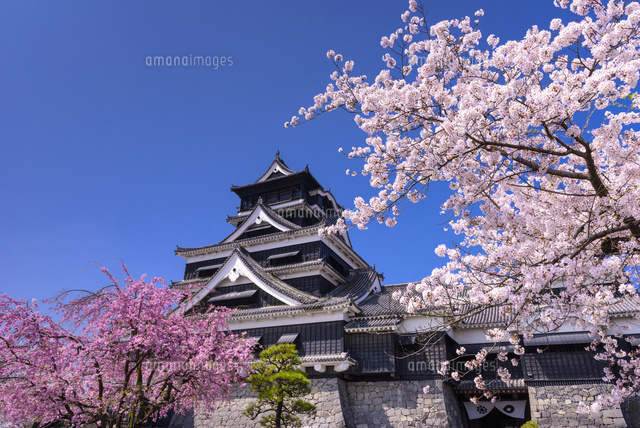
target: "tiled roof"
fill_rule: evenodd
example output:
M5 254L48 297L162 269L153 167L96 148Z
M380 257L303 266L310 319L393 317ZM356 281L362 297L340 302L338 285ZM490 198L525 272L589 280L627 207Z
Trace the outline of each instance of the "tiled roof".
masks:
M402 318L398 317L385 316L379 317L360 317L356 316L348 323L344 327L346 333L352 333L370 331L384 331L393 330L402 322Z
M373 283L377 274L373 268L353 270L347 279L347 284L335 288L332 292L321 298L309 295L300 291L299 294L304 294L307 299L303 305L289 306L277 306L240 310L233 314L233 318L242 318L263 316L290 313L303 313L308 310L320 309L324 308L328 309L332 307L340 308L353 305L353 300L367 292ZM247 255L246 257L254 268L257 275L261 273L275 279L270 281L274 282L278 281L287 287L292 288L268 273L267 270L263 269ZM290 296L294 299L303 300L295 296ZM321 264L314 261L313 264Z
M268 168L256 182L260 182L267 178L267 174L271 173L272 168L276 163L280 168L280 169L284 171L285 173L290 174L294 173L279 156L279 151L277 151L277 152L274 159Z
M284 315L303 314L313 310L333 309L337 310L353 306L353 303L348 299L343 299L333 298L331 299L325 299L315 303L292 306L272 306L249 309L238 310L232 313L232 319L248 319L268 317L279 315Z
M276 222L286 228L291 229L298 229L302 227L294 223L287 220L267 205L263 203L258 203L257 208L258 205L262 207L267 214Z
M233 313L232 317L237 319L251 318L287 314L303 313L310 310L325 310L340 309L352 306L355 312L360 311L352 302L368 292L378 275L372 267L352 270L346 280L346 284L335 288L332 292L323 297L317 297L294 288L278 278L273 274L302 270L317 266L335 271L336 270L321 259L282 266L264 268L252 258L248 252L237 244L235 250L226 260L237 254L248 270L263 282L276 291L301 303L290 306L273 306L239 310ZM183 287L189 284L203 285L212 280L212 277L193 280L184 280L173 284L174 287ZM211 297L216 301L237 296L233 293L228 295L218 295Z
M404 291L409 283L383 286L381 294L374 294L358 305L362 310L362 316L368 316L390 314L406 314L406 309L397 301L392 298L392 294L396 291ZM480 327L485 327L499 325L508 320L508 316L504 312L504 308L499 306L484 308L475 308L476 312L468 316L464 316L457 326L461 328ZM626 316L640 313L640 295L620 297L611 307L609 312L612 316ZM463 309L462 313L470 313L474 312L474 308ZM420 312L423 314L427 314L435 308L424 310Z
M484 342L485 343L464 344L466 354L472 355L484 350L489 354L496 354L501 352L501 348L505 348L507 352L513 352L516 347L509 342L488 343Z
M292 271L296 271L302 269L306 269L318 266L324 265L330 267L324 259L318 259L314 260L310 260L302 262L293 263L280 266L273 266L264 268L265 271L271 273L288 273Z
M170 286L171 288L180 289L186 288L189 285L203 286L210 278L197 278L195 279L188 280L184 280L173 282L172 282Z
M498 379L485 381L486 390L494 392L498 392L502 391L507 392L526 391L526 386L523 379L511 379L506 382ZM473 380L461 380L455 387L456 390L461 392L465 391L477 393L481 393L482 390L477 389Z
M533 346L544 347L548 345L580 344L587 344L591 343L593 339L588 332L572 332L568 333L557 333L537 334L531 339L524 338L524 346Z
M623 316L627 315L636 314L640 311L640 296L637 294L633 296L628 296L619 299L611 306L610 313L613 316Z
M405 308L397 301L392 298L392 294L396 291L406 288L406 284L402 284L400 285L393 285L383 286L381 293L374 293L358 305L362 312L362 316L396 315L406 313Z
M606 362L594 360L592 353L587 353L582 352L561 352L527 353L523 357L522 363L525 380L530 381L565 380L571 379L584 380L596 380L601 379L604 374L602 369L607 365Z
M281 207L273 208L269 207L276 213L281 210L297 210L304 209L310 211L315 211L309 204L305 202L295 204ZM243 215L231 216L227 216L227 222L233 224L237 226L247 219L251 214L245 214Z
M278 291L300 302L303 305L289 306L278 306L241 310L234 314L233 318L250 318L268 316L278 314L297 313L335 306L341 307L350 305L359 298L365 296L378 275L373 267L354 270L350 274L345 285L337 287L325 297L320 298L300 291L278 279L274 274L287 272L317 266L328 266L321 259L289 265L263 269L243 248L240 253L247 266L260 278ZM360 311L345 327L347 332L392 330L401 322L402 318L410 315L400 303L392 298L394 291L404 290L408 284L384 285L380 293L372 293L356 306ZM462 328L481 328L499 325L507 319L500 307L490 307L473 314L459 322L455 327ZM640 297L634 296L618 300L612 307L611 312L612 316L621 316L640 312ZM182 281L172 284L173 287L182 287L189 283L202 284L203 280L198 281Z
M243 239L228 243L223 243L197 247L183 247L177 246L175 252L178 256L183 253L207 251L208 250L220 250L226 248L233 248L238 242L242 242L244 244L271 240L274 236L281 235L302 235L317 232L321 228L333 225L337 220L337 218L333 218L329 219L325 219L322 221L313 225L305 227L301 227L296 225L296 229L285 232L280 232Z
M327 196L330 200L335 206L336 209L344 209L344 207L338 203L333 195L330 190L331 189L323 189L317 188L319 189L313 189L309 191L309 195L313 196L316 195Z
M235 299L239 299L253 296L257 291L256 289L249 289L251 290L238 291L221 294L214 295L207 300L207 303L216 302Z
M269 207L261 202L258 202L252 211L247 217L250 217L257 209L261 208L268 217L275 223L287 229L292 230L300 229L300 226L287 220L278 214ZM222 244L234 234L237 232L239 227L243 227L240 224L236 229L219 242L219 245ZM275 233L282 233L280 231Z
M301 357L302 362L307 364L318 363L342 363L357 364L356 360L350 357L348 352L342 352L344 353L334 354L308 355Z
M372 293L363 301L357 304L361 311L357 316L352 317L351 321L345 325L345 332L352 333L370 331L385 331L394 330L402 321L402 316L406 311L399 302L392 298L392 294L397 290L405 288L406 284L399 285L383 286L381 293Z
M266 183L272 182L284 177L280 176L275 176L277 177L268 178L260 182L257 181L253 183L245 185L235 186L235 185L231 187L231 190L234 191L243 189ZM302 176L308 174L313 181L320 187L321 187L319 183L315 177L309 172L308 168L304 168L306 169L296 172L294 172L285 176L287 178Z
M459 327L463 328L476 327L486 327L500 325L508 321L510 317L504 313L504 308L497 306L484 309L465 318L460 322ZM636 314L640 312L640 295L620 297L616 302L611 306L609 312L611 316L616 317L626 316ZM472 308L464 312L470 312Z
M320 299L319 298L303 292L287 284L283 281L267 272L256 262L254 261L246 251L239 246L234 252L239 254L239 256L251 272L275 290L303 304L308 304L316 302Z
M495 306L481 310L461 320L458 326L461 328L470 327L485 327L497 325L504 323L507 319L502 313L502 308ZM470 312L471 310L463 312Z
M321 267L325 269L333 271L338 276L342 276L332 266L328 264L326 260L318 258L318 259L298 262L276 266L262 267L264 271L273 274L282 274L308 270L315 267ZM172 286L177 286L189 284L198 284L205 283L211 278L210 277L196 278L189 280L181 280L183 281L172 282Z
M256 262L251 258L247 251L237 245L231 255L228 256L223 265L228 264L230 259L236 255L246 268L262 282L275 291L294 300L296 302L302 305L307 305L319 302L320 298L301 291L289 285L275 276L267 272ZM171 284L175 288L182 288L189 284L197 283L201 286L204 286L215 278L216 274L212 277L195 280L185 280ZM215 295L214 299L219 298Z
M336 288L327 295L330 297L343 297L355 300L365 295L373 284L378 275L373 267L352 270L347 278L347 284Z

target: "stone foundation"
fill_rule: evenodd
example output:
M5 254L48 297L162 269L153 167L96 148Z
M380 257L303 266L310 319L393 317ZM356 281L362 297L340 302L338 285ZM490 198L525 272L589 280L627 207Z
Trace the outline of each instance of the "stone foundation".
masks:
M302 418L304 427L337 428L346 428L345 416L350 414L348 409L343 409L340 390L345 387L340 385L343 381L336 378L329 378L325 379L311 379L311 394L301 398L317 406L317 412L314 418ZM198 413L193 416L193 428L238 428L243 427L252 428L260 426L259 421L262 415L253 421L241 413L256 399L256 394L252 393L247 385L236 391L232 396L230 402L221 404L219 408L212 414L208 413Z
M311 379L312 393L303 398L317 406L317 415L312 418L303 418L303 426L313 428L399 428L422 427L463 428L466 414L461 414L461 408L454 393L448 385L436 380L404 381L348 382L336 378ZM599 384L582 385L553 385L528 387L531 418L539 423L540 427L549 428L633 427L640 428L640 396L629 400L617 409L604 411L597 415L583 415L575 413L578 403L584 401L588 404L592 403L597 395L607 392L609 385ZM242 415L242 411L256 398L246 386L237 390L229 403L222 404L214 414L197 413L192 419L187 417L175 422L171 428L250 428L259 427L259 422ZM430 388L428 395L422 391L427 384Z
M345 382L337 378L311 379L311 394L302 398L317 406L317 415L312 418L302 418L304 427L318 428L416 427L462 428L461 415L454 395L448 386L439 381L409 381ZM192 428L252 428L259 427L258 420L252 421L241 413L256 397L246 385L235 392L228 403L221 404L215 413L198 413L193 416ZM427 395L423 392L423 388L428 385L432 388ZM179 428L187 428L189 423L182 423Z
M349 406L352 412L355 428L380 427L441 427L458 428L462 427L458 406L453 395L448 386L439 381L382 381L378 382L351 382L346 384L347 388ZM423 393L423 388L427 385L431 387L428 394Z
M571 427L589 428L596 427L623 427L632 426L627 424L620 407L613 410L607 410L595 415L577 414L576 410L579 402L583 401L587 404L593 403L596 396L610 390L610 385L600 384L589 384L587 385L557 385L529 387L529 400L532 419L538 422L541 427L556 427L560 428Z

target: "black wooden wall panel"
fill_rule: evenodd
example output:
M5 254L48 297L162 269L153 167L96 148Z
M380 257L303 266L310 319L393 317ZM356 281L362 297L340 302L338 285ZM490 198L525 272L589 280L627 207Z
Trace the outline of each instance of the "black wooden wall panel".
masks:
M250 336L256 337L261 336L261 345L265 348L276 344L282 334L298 332L299 335L296 341L296 345L300 356L311 355L315 355L338 354L344 351L344 322L338 321L315 324L305 324L262 328L243 330L238 330L237 332L245 331Z
M352 357L357 360L358 364L352 368L352 372L364 374L369 373L384 373L395 372L396 359L394 353L394 344L397 339L395 334L354 333L346 335L346 347Z

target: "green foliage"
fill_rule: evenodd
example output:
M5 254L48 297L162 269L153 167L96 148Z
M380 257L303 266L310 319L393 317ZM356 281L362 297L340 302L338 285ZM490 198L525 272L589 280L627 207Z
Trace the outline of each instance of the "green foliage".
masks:
M248 379L252 391L258 393L257 401L249 405L243 413L252 419L256 419L261 414L267 413L260 421L261 426L278 428L283 427L301 427L301 420L295 415L302 414L315 414L316 410L315 406L298 398L311 392L310 382L304 371L299 368L301 361L293 344L273 345L260 353L260 360L252 366L254 372Z
M537 422L532 420L530 421L528 421L521 426L521 428L540 428Z

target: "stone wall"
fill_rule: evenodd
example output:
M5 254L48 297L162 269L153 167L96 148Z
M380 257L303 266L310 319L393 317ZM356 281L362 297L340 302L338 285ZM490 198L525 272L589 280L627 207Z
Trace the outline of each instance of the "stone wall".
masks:
M344 388L343 381L336 378L328 378L324 379L311 379L311 394L302 398L317 406L317 415L313 418L303 418L303 425L307 427L322 428L350 428L345 421L345 416L351 415L347 409L343 409L340 390ZM257 396L249 390L247 385L235 391L228 403L222 403L214 413L196 413L193 418L193 428L252 428L259 427L259 418L253 421L242 413Z
M349 428L392 427L397 428L422 427L462 428L461 417L458 404L453 393L448 386L440 381L390 381L368 382L348 382L335 378L311 379L311 394L302 398L317 406L317 414L312 418L302 418L304 427L321 428ZM260 423L242 415L242 412L256 396L245 386L236 390L228 403L221 404L215 413L196 413L191 421L185 419L171 426L178 428L258 428ZM423 393L423 388L428 385L431 389L428 394Z
M379 427L398 428L421 427L464 428L462 420L466 415L462 414L455 395L449 386L439 381L407 381L347 382L336 378L311 379L312 393L303 398L317 406L317 415L312 418L303 418L303 426L313 428L368 428ZM588 404L592 403L597 395L607 392L611 385L597 384L581 385L563 385L529 386L529 401L532 419L537 421L543 428L640 427L640 396L629 400L617 409L604 411L597 415L583 415L575 413L578 403L584 401ZM175 420L171 428L259 428L259 422L242 415L243 411L256 396L245 386L234 393L229 403L222 404L214 414L200 413ZM422 391L427 384L430 388L428 395Z
M593 403L597 395L605 393L610 389L610 385L598 384L589 384L585 385L553 385L532 387L528 388L531 413L532 419L538 422L541 427L579 427L583 428L602 427L622 427L633 426L626 423L621 409L607 410L595 415L576 414L576 409L579 402L583 401L587 404Z
M352 382L346 383L347 397L355 428L380 427L404 428L411 427L439 427L462 428L461 419L455 398L448 386L439 381L381 381L377 382ZM428 394L423 393L423 388L427 385L431 387Z
M316 406L317 410L315 417L311 418L303 418L303 426L307 427L330 428L350 428L345 419L350 414L349 409L345 409L343 405L346 404L343 399L341 391L344 391L344 382L337 378L327 378L325 379L311 379L311 394L307 396L303 397L303 399L310 402Z

